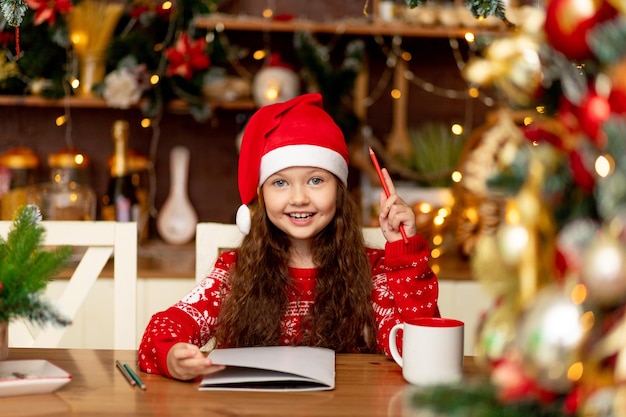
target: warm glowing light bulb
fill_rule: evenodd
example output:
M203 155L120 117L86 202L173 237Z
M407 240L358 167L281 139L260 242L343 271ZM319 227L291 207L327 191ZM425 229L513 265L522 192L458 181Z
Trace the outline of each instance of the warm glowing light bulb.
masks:
M57 117L55 121L56 126L63 126L66 122L66 116L64 115Z
M513 206L509 206L506 211L505 214L505 219L508 224L519 224L521 221L521 215L517 207Z
M172 2L171 2L168 0L166 0L161 4L161 8L164 10L168 10L172 8L173 6Z
M595 323L595 316L593 312L591 311L587 311L582 314L580 321L582 327L584 331L588 331L592 329Z
M419 204L417 208L419 212L426 214L431 212L433 208L432 207L429 203L428 203L423 202Z
M84 155L80 154L76 154L74 157L74 162L78 165L80 165L84 163Z
M462 125L456 123L451 126L451 132L455 135L459 136L462 135L464 130Z
M398 89L392 89L391 93L390 94L393 99L398 99L400 98L402 94L400 90Z
M582 304L585 300L587 296L587 292L586 287L582 284L576 284L572 289L570 294L573 302L576 304Z
M77 89L79 87L80 83L80 82L77 78L73 78L70 80L70 84L73 89Z
M280 90L278 86L276 85L271 85L270 87L269 85L265 91L264 95L268 101L276 101L279 96Z
M152 124L150 119L148 118L143 118L140 123L140 125L144 128L149 128L151 125Z
M75 49L79 52L83 52L89 43L89 38L86 32L78 30L71 32L70 37L70 41Z
M476 207L470 207L463 210L463 214L466 219L472 224L477 224L479 219L478 212Z
M613 171L614 165L613 159L608 155L600 155L596 160L594 164L595 171L600 177L605 178Z
M479 89L475 87L470 87L468 90L468 95L472 98L478 98L480 94Z
M153 74L150 78L149 80L150 84L155 85L159 84L160 78L158 74Z
M267 55L266 51L261 49L262 50L256 50L252 55L255 60L263 60Z
M462 181L463 177L462 173L459 171L453 171L451 175L452 181L456 183L460 183Z
M464 36L465 40L469 43L471 43L475 41L475 35L471 32L466 32Z
M268 19L272 17L274 13L272 12L274 11L268 8L263 10L262 15L264 18L268 18Z
M577 362L573 364L572 364L567 371L567 378L571 381L575 381L573 382L580 380L583 374L583 371L584 367L582 363L583 362Z

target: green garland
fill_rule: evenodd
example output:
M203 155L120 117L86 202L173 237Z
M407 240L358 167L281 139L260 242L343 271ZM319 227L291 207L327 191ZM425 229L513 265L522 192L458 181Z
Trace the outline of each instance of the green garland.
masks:
M413 410L418 410L425 415L436 417L546 417L572 417L563 410L563 400L547 403L534 399L529 399L521 401L504 402L497 399L497 390L492 384L483 381L460 385L442 386L417 390L409 397L409 403Z
M505 16L505 8L504 3L500 0L465 0L464 3L473 16L477 18L486 18L493 15L508 23L508 21ZM410 8L415 8L427 3L427 0L405 0L405 4Z
M43 293L49 281L61 268L71 253L71 247L59 247L49 251L43 251L41 247L45 231L41 223L41 215L38 208L32 205L22 207L17 211L7 238L0 237L0 322L9 322L17 318L24 318L39 326L50 324L64 326L71 324L70 320L62 316L50 303L43 299Z
M363 67L365 58L365 45L362 39L351 40L345 47L343 59L339 65L335 66L333 61L328 56L332 53L327 46L321 44L309 31L299 31L294 34L294 47L303 66L304 78L313 89L321 93L324 98L324 106L339 126L347 139L358 129L359 121L349 101L353 91L356 79Z
M0 9L7 22L11 26L16 27L20 26L25 13L28 8L23 0L0 0Z

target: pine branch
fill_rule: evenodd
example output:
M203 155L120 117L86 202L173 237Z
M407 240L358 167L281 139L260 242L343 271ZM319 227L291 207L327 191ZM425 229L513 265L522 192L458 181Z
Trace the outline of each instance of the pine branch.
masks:
M355 80L362 68L365 57L365 46L363 41L359 39L349 42L346 46L344 57L338 68L334 66L330 56L330 52L326 46L319 43L310 32L306 31L295 32L293 42L299 58L303 65L305 76L311 88L323 94L325 107L344 133L348 140L357 127L359 122L348 100L353 91Z
M452 417L518 417L522 416L543 417L565 417L566 413L562 409L562 400L547 404L535 399L530 399L522 401L508 402L499 401L495 387L488 382L480 381L461 385L443 386L423 389L415 392L411 398L411 404L415 410L425 411L431 411L430 415Z
M28 8L23 0L0 0L0 10L5 18L9 25L15 27L19 27L22 22L25 13Z
M599 24L592 28L587 37L587 41L592 51L598 58L601 63L608 65L615 63L622 59L626 54L626 19L622 18L618 18Z
M464 0L465 5L475 18L486 18L492 15L502 20L509 27L515 26L506 18L505 11L505 4L500 0ZM427 3L427 0L405 0L405 4L411 9Z
M71 253L71 247L62 247L49 251L45 251L41 249L45 231L41 223L41 214L36 206L28 205L22 207L18 210L6 240L0 238L0 321L8 322L15 318L21 317L31 320L39 325L50 323L61 325L66 325L70 322L61 316L51 305L42 300L43 293L49 281L60 269Z

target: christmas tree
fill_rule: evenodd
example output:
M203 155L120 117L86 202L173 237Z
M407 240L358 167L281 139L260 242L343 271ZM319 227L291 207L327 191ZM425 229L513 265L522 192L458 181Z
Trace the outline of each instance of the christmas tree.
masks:
M492 232L479 234L469 256L475 276L497 300L486 312L477 336L476 356L485 369L485 378L465 382L464 386L449 386L420 391L413 399L414 407L441 415L486 416L591 416L621 417L626 416L626 137L626 2L609 0L552 0L538 8L507 35L491 39L479 55L469 61L463 74L471 85L499 98L500 107L495 123L483 132L479 146L463 161L461 189L503 202L502 216ZM497 2L465 2L476 10L499 10Z

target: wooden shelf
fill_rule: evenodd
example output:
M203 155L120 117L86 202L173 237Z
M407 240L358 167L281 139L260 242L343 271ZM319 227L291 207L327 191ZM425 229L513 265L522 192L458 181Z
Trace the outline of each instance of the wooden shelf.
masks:
M5 106L45 107L54 108L61 108L67 106L74 108L95 108L99 109L108 108L112 108L108 106L105 100L97 97L77 97L73 96L59 99L49 99L37 96L28 96L0 95L0 107ZM252 99L243 99L239 100L222 102L211 102L210 104L213 109L235 110L252 110L257 107L255 103ZM168 103L167 110L177 112L183 112L187 111L187 104L182 100L176 99ZM130 107L133 108L139 108L140 104Z
M39 107L62 107L67 106L79 108L107 108L108 106L103 99L97 98L68 97L59 99L50 99L37 96L26 95L22 96L0 95L0 106L16 106Z
M298 31L308 31L316 33L324 33L346 35L372 35L391 36L398 35L412 37L439 38L448 38L452 37L463 38L467 32L480 33L506 34L506 31L497 31L480 28L440 27L430 27L411 25L401 21L387 22L373 22L366 19L355 19L336 21L327 23L296 19L285 21L279 21L262 18L246 16L237 16L216 13L195 18L195 27L210 30L257 31L280 32L292 33Z

